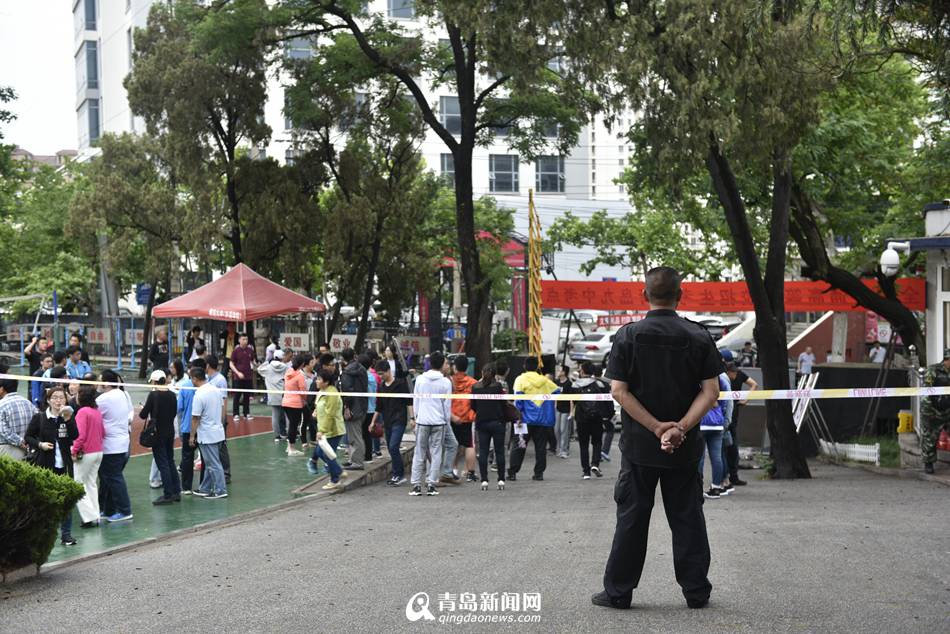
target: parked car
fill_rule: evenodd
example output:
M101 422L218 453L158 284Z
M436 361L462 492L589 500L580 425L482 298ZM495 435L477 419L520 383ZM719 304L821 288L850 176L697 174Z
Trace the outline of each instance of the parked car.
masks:
M572 360L577 361L589 361L606 366L607 361L614 339L616 335L616 331L601 331L587 334L587 335L571 342L569 350L569 355Z
M695 320L705 327L715 341L717 341L734 328L741 325L742 321L734 320L729 321L716 317L703 317Z

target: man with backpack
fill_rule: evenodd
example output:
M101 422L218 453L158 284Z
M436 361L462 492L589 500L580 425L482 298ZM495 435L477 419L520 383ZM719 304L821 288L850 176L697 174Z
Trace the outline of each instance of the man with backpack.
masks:
M603 477L600 467L602 434L606 424L610 424L614 413L613 399L600 401L582 400L573 402L573 417L576 423L577 437L580 449L580 459L584 480L590 480L592 472L597 477ZM573 385L573 391L581 395L610 394L610 387L605 380L595 375L593 362L585 361L579 365L579 378Z

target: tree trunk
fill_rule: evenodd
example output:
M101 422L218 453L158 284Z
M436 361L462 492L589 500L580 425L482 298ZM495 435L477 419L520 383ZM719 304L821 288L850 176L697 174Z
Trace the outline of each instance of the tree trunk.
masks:
M377 212L377 218L371 254L363 296L363 304L354 349L361 350L368 330L369 312L371 307L376 275L378 267L381 249L382 229L384 214Z
M455 180L457 233L462 277L468 302L465 347L466 355L476 357L477 368L491 361L491 338L492 316L490 309L491 289L490 282L482 276L475 230L472 173L472 146L464 143L455 154Z
M141 357L141 361L138 373L138 378L143 380L146 376L148 361L149 343L152 330L152 312L155 304L155 300L157 293L157 288L158 280L153 280L150 282L151 288L145 314L145 322L143 328L143 345L140 352ZM168 358L171 359L171 354Z
M226 193L230 210L231 220L231 225L229 239L232 249L235 265L243 262L243 248L241 235L239 202L233 173L226 176Z
M894 280L883 276L878 269L878 281L885 296L879 294L870 289L856 276L844 269L833 265L827 251L824 237L817 220L821 212L815 202L796 183L792 189L792 222L790 232L798 247L802 259L809 268L809 278L824 281L832 287L851 296L857 304L885 318L904 342L915 346L922 365L926 365L926 350L925 341L917 316L897 299Z
M334 306L330 309L332 316L327 326L327 332L326 334L328 342L333 336L339 323L341 310L343 303L342 299L338 298Z
M791 182L788 160L783 154L777 154L774 160L773 177L773 198L768 258L764 281L745 207L734 174L727 160L721 153L717 140L711 135L709 152L707 156L707 168L727 221L755 310L756 318L755 338L757 342L765 389L789 389L787 346L783 296ZM772 476L779 479L808 478L810 473L797 438L790 401L775 400L766 402L767 422L773 460Z

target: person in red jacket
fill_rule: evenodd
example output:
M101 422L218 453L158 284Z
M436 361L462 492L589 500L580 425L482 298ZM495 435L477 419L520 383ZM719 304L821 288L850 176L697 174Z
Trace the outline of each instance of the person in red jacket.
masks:
M451 426L460 447L464 448L464 464L467 475L466 479L470 482L476 482L475 468L476 454L473 439L473 424L475 420L475 412L471 405L471 401L466 399L453 399L451 409ZM467 357L463 355L455 358L454 363L455 372L452 377L453 393L458 394L471 394L473 386L478 382L473 378L467 375L468 361ZM456 463L462 456L462 450L456 456Z

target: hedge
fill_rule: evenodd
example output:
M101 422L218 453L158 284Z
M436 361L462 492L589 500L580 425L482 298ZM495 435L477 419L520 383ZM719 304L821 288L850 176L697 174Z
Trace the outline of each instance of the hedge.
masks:
M0 455L0 570L5 571L13 570L32 563L40 565L46 562L58 536L59 524L85 494L84 487L66 475L58 475L51 471Z

